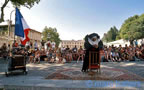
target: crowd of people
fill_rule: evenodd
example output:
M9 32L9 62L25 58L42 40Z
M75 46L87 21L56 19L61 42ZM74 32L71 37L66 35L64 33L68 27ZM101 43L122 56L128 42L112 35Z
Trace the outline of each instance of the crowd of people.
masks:
M4 43L1 48L0 50L1 54L2 57L7 58L5 57L11 55L9 54L15 55L19 55L19 54L23 55L27 57L27 62L30 63L40 63L40 61L45 61L51 63L60 63L71 62L73 60L77 61L77 62L81 60L82 62L84 58L84 48L83 50L82 46L79 48L78 48L75 46L74 48L70 49L69 46L60 48L56 47L54 43L52 43L46 48L44 48L44 45L40 45L42 46L39 48L36 43L35 43L33 48L29 46L24 47L20 46L15 46L18 44L14 45L14 47L10 50L9 50L6 44L7 43Z
M114 47L114 45L107 47L106 45L104 48L104 61L110 62L109 61L113 62L118 61L116 62L125 61L133 61L140 60L144 60L144 45L138 46L139 45L135 46L129 45L128 47L126 43L125 47L122 47L120 44L119 47Z
M77 49L76 45L73 49L71 49L67 46L66 48L62 47L63 48L53 48L51 47L47 49L42 48L41 50L37 49L36 50L30 49L28 53L29 59L29 63L40 63L40 61L45 61L51 63L61 63L70 62L75 59L76 60L80 61L79 60L81 59L82 61L84 57L84 51L82 47L79 48L81 49Z
M28 63L40 63L41 61L45 61L51 63L64 63L74 61L80 62L78 61L83 61L85 56L85 51L83 47L77 48L77 46L76 46L71 49L70 50L69 46L65 47L59 47L59 48L51 44L48 45L48 49L47 47L45 50L44 45L41 45L41 48L38 48L37 43L36 45L35 43L33 48L31 47L12 47L14 48L10 50L6 44L5 42L0 49L0 55L6 59L7 56L11 54L9 53L16 54L21 54L26 56L27 58ZM129 46L125 45L125 47L122 47L120 44L119 47L115 47L114 45L108 47L106 46L103 47L104 54L102 55L102 59L100 60L107 62L116 62L127 61L144 60L144 44L139 46L138 45L134 46L130 45Z

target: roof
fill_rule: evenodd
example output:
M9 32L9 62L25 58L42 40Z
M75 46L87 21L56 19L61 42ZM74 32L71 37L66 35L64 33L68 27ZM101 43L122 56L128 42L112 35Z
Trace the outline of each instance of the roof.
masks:
M82 40L60 40L63 42L80 42L84 40Z
M32 29L29 30L31 30L42 34L42 33L36 30Z
M0 27L8 27L8 25L0 25ZM42 33L38 31L33 29L29 29L36 32L40 33ZM16 24L12 24L13 28L15 25Z

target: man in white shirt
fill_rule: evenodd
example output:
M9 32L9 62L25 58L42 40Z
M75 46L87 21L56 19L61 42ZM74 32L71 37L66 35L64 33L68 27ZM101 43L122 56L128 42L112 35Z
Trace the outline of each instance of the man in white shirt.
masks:
M61 50L62 55L64 55L65 49L65 47L62 47Z
M38 49L37 39L36 41L35 39L34 48L34 49Z
M56 43L54 41L50 44L52 45L52 49L56 49L55 48Z

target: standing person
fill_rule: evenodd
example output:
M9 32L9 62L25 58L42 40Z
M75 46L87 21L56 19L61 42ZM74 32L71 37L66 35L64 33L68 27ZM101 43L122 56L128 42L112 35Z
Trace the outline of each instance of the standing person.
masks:
M51 41L48 40L46 44L47 48L47 50L49 50L51 46Z
M37 39L36 41L35 39L34 48L34 49L38 49Z
M144 39L142 39L141 42L141 46L144 46Z
M15 39L14 42L12 45L13 49L15 47L18 47L18 44Z
M5 60L7 56L7 48L6 43L4 43L1 48L2 52L2 55Z
M83 63L84 55L84 51L82 47L81 45L80 48L78 51L78 57L77 64L80 59L80 57Z
M103 44L101 40L100 41L100 37L97 33L93 33L89 35L86 35L85 40L84 46L86 50L86 53L84 59L82 70L82 72L86 72L88 70L89 62L89 51L93 51L98 52L97 57L98 57L97 60L98 62L99 58L100 50L104 49L103 48Z
M76 48L76 44L74 48L72 48L72 52L75 53L78 51L77 46Z
M44 48L45 41L43 39L41 42L41 48Z
M10 52L11 48L10 44L8 44L8 52Z
M30 42L29 40L26 44L26 49L29 50L30 48Z
M61 54L63 57L65 53L65 49L64 45L61 49Z
M69 59L69 55L70 51L69 53L70 49L68 45L67 46L65 50L65 58L67 62Z
M135 47L139 46L138 45L138 41L136 39L135 41Z
M73 60L77 60L77 54L78 50L76 44L75 46L72 50L72 55L73 53L72 57L73 55Z
M52 49L54 50L56 45L56 43L54 41L50 44L52 45Z
M30 40L30 48L33 48L33 44Z
M66 52L70 50L69 46L67 45L66 49L65 50Z

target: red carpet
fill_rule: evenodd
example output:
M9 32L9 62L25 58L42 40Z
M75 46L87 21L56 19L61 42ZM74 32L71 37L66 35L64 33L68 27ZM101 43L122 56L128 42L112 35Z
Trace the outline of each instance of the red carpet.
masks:
M47 76L45 79L53 79L60 80L64 79L69 80L139 80L144 81L144 78L141 77L131 72L125 70L110 68L103 68L102 70L101 68L101 73L98 73L95 71L84 73L79 70L75 69L66 69L57 71Z

